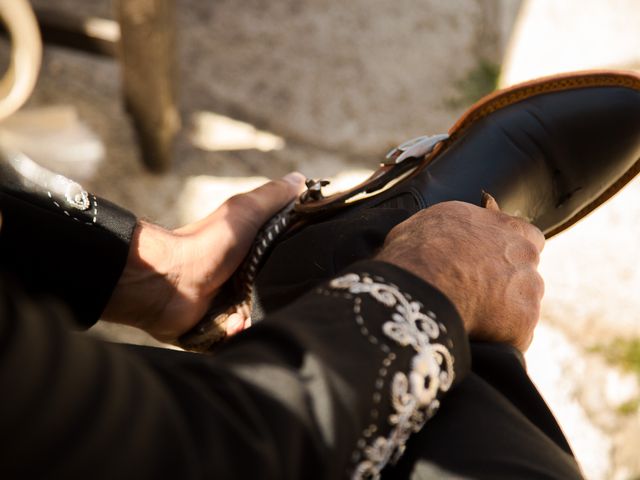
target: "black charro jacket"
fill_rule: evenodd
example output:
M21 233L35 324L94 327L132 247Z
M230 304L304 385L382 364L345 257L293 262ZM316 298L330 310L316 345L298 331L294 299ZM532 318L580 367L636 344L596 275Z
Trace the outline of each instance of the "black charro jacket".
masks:
M440 292L405 271L381 262L359 261L313 285L284 305L269 312L261 323L238 335L211 356L161 349L107 344L74 332L74 326L88 327L98 319L124 267L136 218L130 213L87 192L73 182L38 171L16 158L0 167L0 266L3 270L0 285L0 473L3 478L271 478L276 479L374 477L389 464L382 474L391 477L460 478L574 478L580 475L563 435L525 374L522 359L508 347L475 345L473 349L478 371L470 373L470 346L454 307Z

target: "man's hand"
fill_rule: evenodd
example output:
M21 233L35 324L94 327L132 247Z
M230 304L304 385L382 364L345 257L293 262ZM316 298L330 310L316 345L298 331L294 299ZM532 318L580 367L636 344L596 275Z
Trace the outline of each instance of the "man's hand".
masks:
M523 220L501 213L494 199L487 197L486 209L460 202L441 203L420 212L394 228L387 237L384 245L376 258L394 264L415 274L440 290L452 301L460 314L471 339L511 344L523 352L529 347L540 313L540 302L544 292L544 284L537 270L539 255L544 246L544 235L536 228Z
M200 221L172 231L144 222L139 222L133 238L126 266L103 315L104 320L122 323L141 328L160 340L169 342L174 340L194 326L203 316L217 291L238 267L246 255L259 228L297 196L304 189L304 176L294 172L280 180L272 181L250 192L232 197L206 218ZM227 319L227 333L231 334L241 330L249 312L238 312Z

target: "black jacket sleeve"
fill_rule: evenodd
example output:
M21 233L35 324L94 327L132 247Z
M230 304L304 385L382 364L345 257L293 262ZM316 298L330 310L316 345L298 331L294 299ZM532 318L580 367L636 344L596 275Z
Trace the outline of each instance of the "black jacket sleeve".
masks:
M376 261L356 264L234 338L213 357L166 350L104 344L68 331L71 318L87 327L99 317L124 266L136 221L133 215L85 191L79 184L49 172L16 153L0 161L0 265L3 271L0 286L0 443L0 463L4 477L39 477L166 478L336 478L348 474L368 478L402 453L406 440L436 412L441 398L469 369L468 344L458 314L442 294L406 272Z
M60 175L47 171L19 153L3 152L0 161L0 211L2 218L0 233L0 269L15 278L31 293L52 295L70 307L74 318L81 326L89 327L99 318L121 274L127 258L130 241L137 219L129 212L84 190L80 185Z
M402 453L406 440L434 414L442 397L469 369L468 343L455 309L441 293L404 271L380 262L359 263L233 338L214 357L183 352L105 344L68 332L62 309L27 297L5 281L0 290L0 387L3 396L0 420L0 465L7 476L131 478L312 478L369 477Z

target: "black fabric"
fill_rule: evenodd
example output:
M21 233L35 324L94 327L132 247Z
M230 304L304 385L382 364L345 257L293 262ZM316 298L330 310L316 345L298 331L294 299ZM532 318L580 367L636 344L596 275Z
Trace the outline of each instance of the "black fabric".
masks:
M256 279L252 302L252 320L258 322L271 312L289 303L319 283L328 279L357 261L370 258L380 249L389 230L410 216L407 210L396 208L379 208L374 210L360 210L319 223L307 226L300 232L276 245Z
M501 391L496 389L474 371L456 388L447 397L438 413L425 428L411 438L404 455L397 464L388 468L382 478L415 479L457 479L461 478L494 480L529 479L580 479L582 476L573 456L562 449L537 425L538 418L528 419L518 407L524 406L511 403ZM530 382L516 378L513 388L530 389ZM523 404L536 403L540 400L536 392L530 392ZM498 350L491 353L495 360L505 359L504 353ZM542 415L543 420L550 416L548 412ZM500 370L494 374L507 373Z
M564 451L569 454L574 455L561 429L542 398L537 391L527 375L525 362L521 353L512 346L478 342L471 342L473 360L473 372L498 391L532 423Z
M408 442L406 452L399 462L386 470L383 478L412 479L452 479L467 478L493 480L526 479L581 479L582 475L565 438L548 408L526 374L521 355L510 346L471 342L472 372L447 397L436 417Z
M215 357L159 349L110 345L68 332L64 310L48 301L26 297L18 287L5 281L0 286L0 385L3 397L0 421L0 462L4 478L168 478L342 478L352 466L350 456L373 409L375 382L384 357L379 348L368 341L353 318L353 299L314 291L234 338ZM468 370L468 346L456 311L444 296L396 267L370 262L352 266L350 271L385 278L430 307L449 333L438 340L449 346L456 360L455 374L461 380ZM390 310L365 296L362 302L366 328L377 333L390 317ZM382 391L389 392L394 371L410 371L414 350L390 342L395 359ZM378 406L381 412L377 427L381 435L389 434L388 415L392 408L389 394L384 394Z
M35 186L26 186L0 177L0 211L2 215L2 225L0 229L0 269L9 275L14 277L31 293L55 296L72 310L74 319L81 327L89 327L98 320L126 263L130 241L137 219L129 212L101 198L90 196L90 206L86 212L74 210L51 198Z

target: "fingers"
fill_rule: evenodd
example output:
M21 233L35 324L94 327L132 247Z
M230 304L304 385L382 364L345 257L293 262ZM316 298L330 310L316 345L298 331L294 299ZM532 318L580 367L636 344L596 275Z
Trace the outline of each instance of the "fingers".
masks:
M489 210L499 212L500 208L496 200L488 193L484 191L482 193L481 206Z
M247 303L243 303L236 306L236 310L229 314L224 324L225 331L228 337L234 335L247 328L251 325L250 310Z
M545 238L541 231L538 228L524 220L516 217L507 216L505 219L504 224L510 229L522 236L534 245L537 251L541 253L544 248L545 242Z
M511 229L523 236L535 246L538 252L542 252L545 244L545 238L541 231L538 228L522 219L516 217L505 215L505 224ZM496 200L487 192L483 191L482 193L481 206L491 211L500 212L500 208Z
M528 228L527 228L525 237L533 243L538 250L538 252L542 252L544 248L545 244L545 236L538 228L531 224L527 223Z
M243 315L239 313L231 313L227 318L225 325L225 331L227 336L231 336L237 334L245 328L245 319Z

